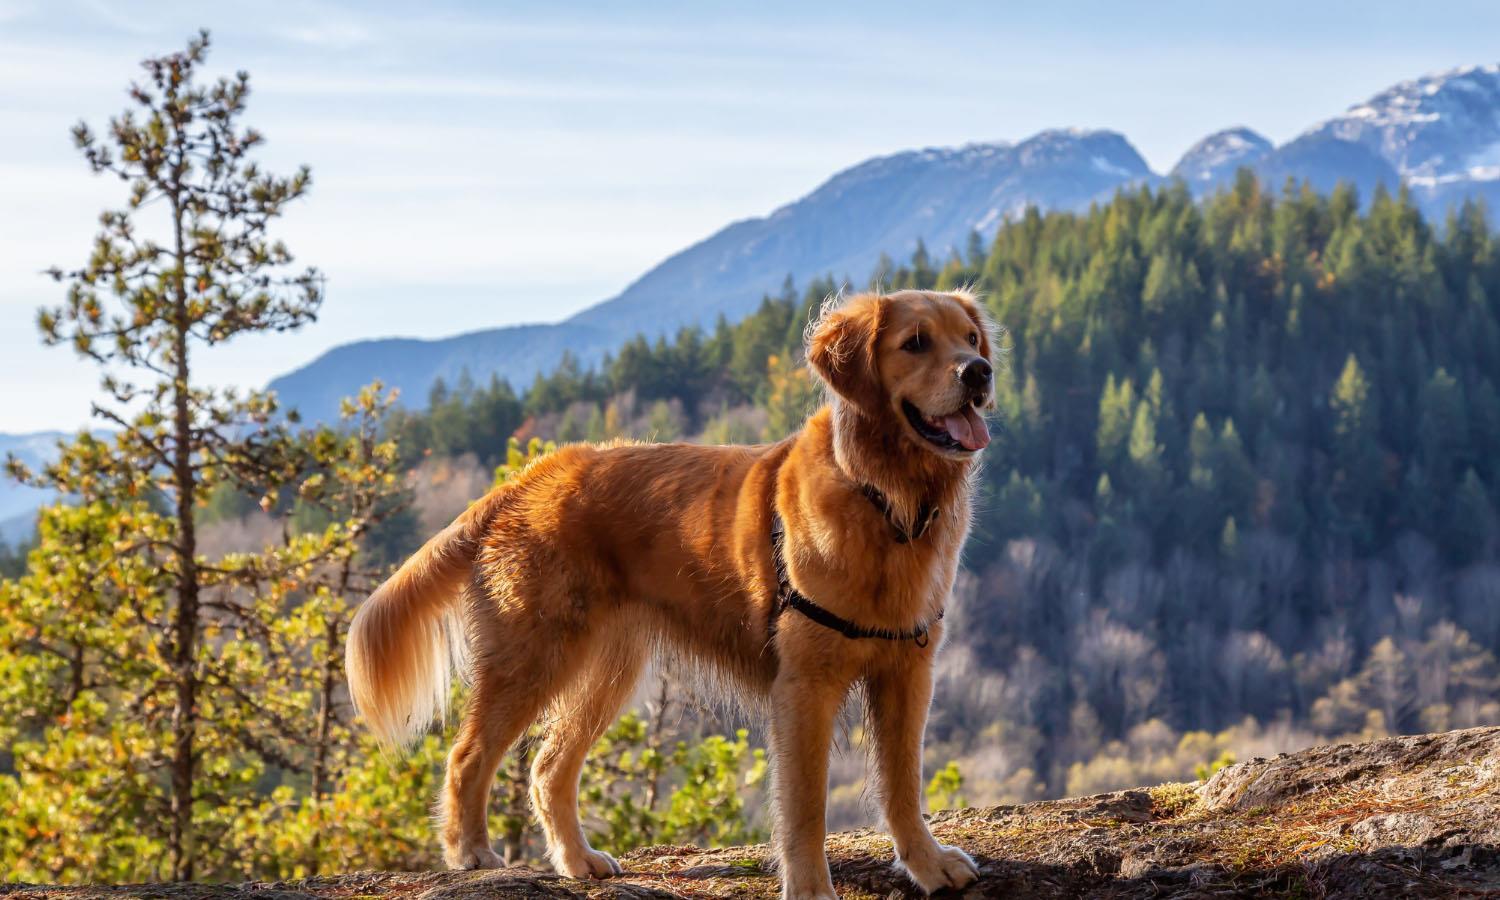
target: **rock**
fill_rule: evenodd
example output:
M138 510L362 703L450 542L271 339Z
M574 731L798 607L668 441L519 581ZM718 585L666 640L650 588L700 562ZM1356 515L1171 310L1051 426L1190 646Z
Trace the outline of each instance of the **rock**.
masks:
M1493 783L1500 766L1500 728L1481 728L1437 734L1397 737L1367 743L1317 747L1294 754L1284 754L1272 760L1257 759L1220 769L1199 791L1203 806L1207 811L1238 811L1275 806L1323 791L1335 791L1355 786L1368 790L1409 790L1414 782L1442 795L1456 785L1476 782Z
M1431 836L1434 826L1433 820L1424 815L1412 813L1392 813L1373 816L1354 825L1351 832L1367 847L1374 848L1392 845L1404 845L1421 844Z
M1202 785L1172 785L1075 799L942 813L932 819L939 840L966 848L980 865L981 878L964 896L1159 898L1218 896L1445 897L1500 891L1500 726L1315 749L1226 767ZM521 868L456 873L358 873L274 884L71 887L0 885L0 896L9 900L288 900L393 897L414 900L464 900L495 897L544 898L773 898L779 893L767 846L710 850L688 847L649 847L621 858L626 875L606 881L578 881ZM830 835L828 845L835 882L845 897L915 896L912 886L892 868L889 838L866 829Z

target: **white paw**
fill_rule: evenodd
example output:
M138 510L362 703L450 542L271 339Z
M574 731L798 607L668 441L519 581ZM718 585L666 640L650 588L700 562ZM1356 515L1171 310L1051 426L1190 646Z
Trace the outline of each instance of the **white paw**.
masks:
M559 873L572 878L605 878L622 874L622 869L616 860L609 854L601 851L585 848L581 854L570 854L557 862L557 869Z
M926 895L947 888L962 889L978 879L978 867L966 852L956 847L934 843L905 859L898 859L897 864Z
M451 869L460 870L503 868L505 864L501 856L488 846L480 846L450 852L445 855L446 861Z
M783 887L782 900L839 900L838 895L830 885L799 887L788 884Z

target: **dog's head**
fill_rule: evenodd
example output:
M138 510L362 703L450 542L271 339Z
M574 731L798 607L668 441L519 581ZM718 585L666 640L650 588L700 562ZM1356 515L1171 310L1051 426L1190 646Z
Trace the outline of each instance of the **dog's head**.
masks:
M887 295L861 294L826 310L809 332L806 358L834 394L866 416L899 431L922 448L950 458L969 458L989 444L989 433L981 413L994 404L992 325L982 307L966 292L902 291Z

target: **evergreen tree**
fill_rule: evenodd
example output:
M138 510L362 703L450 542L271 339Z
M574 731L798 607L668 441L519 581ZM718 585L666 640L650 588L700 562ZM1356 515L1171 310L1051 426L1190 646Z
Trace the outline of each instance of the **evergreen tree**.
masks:
M1132 382L1127 378L1117 385L1112 372L1106 379L1099 406L1096 442L1097 462L1100 468L1106 470L1116 470L1124 456L1132 426L1135 402Z
M144 61L145 81L130 88L132 108L113 120L103 139L81 123L74 138L92 171L117 177L129 187L124 208L105 212L87 264L52 275L69 286L62 306L42 311L37 320L48 344L64 343L104 368L104 401L93 412L116 430L107 439L81 434L56 462L33 474L11 459L14 474L79 499L78 510L57 515L54 540L81 529L99 541L91 558L77 560L77 572L94 587L82 596L110 618L126 614L142 626L129 637L80 650L83 655L132 656L129 668L96 667L93 674L113 680L121 701L139 704L131 745L167 775L167 807L144 817L148 828L164 822L167 858L161 872L177 880L195 877L197 857L214 836L202 833L202 808L218 795L235 797L234 775L203 763L245 733L231 721L238 706L223 696L240 683L217 649L222 627L209 611L214 594L259 578L268 562L243 559L209 562L198 551L199 504L221 484L256 493L268 509L299 470L299 453L268 394L220 392L202 385L193 353L244 334L291 330L314 319L321 297L321 279L314 270L293 271L289 252L267 229L311 184L306 168L287 178L267 174L250 158L263 137L239 124L250 91L245 73L204 86L196 78L209 44L203 32L181 52ZM119 734L105 706L95 706L84 728ZM111 586L111 571L130 573L119 587Z
M1363 547L1372 538L1371 515L1376 491L1381 475L1379 471L1378 426L1375 401L1370 395L1369 383L1357 358L1351 352L1334 387L1330 401L1334 419L1333 461L1335 483L1331 498L1340 511L1340 527L1345 533L1353 535Z
M1457 483L1460 473L1472 462L1466 400L1462 387L1444 368L1439 367L1424 386L1420 403L1419 432L1419 460L1442 491Z
M1454 492L1449 511L1443 522L1442 537L1450 558L1460 564L1467 564L1480 556L1489 545L1493 534L1493 514L1485 488L1474 469L1469 468Z

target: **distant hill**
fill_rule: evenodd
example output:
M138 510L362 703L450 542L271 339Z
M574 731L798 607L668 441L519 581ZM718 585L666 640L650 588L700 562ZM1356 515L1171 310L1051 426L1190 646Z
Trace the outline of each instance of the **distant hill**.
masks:
M0 473L0 540L12 545L29 538L35 527L35 511L54 496L53 492L19 484ZM12 453L29 466L40 466L56 457L56 442L67 436L62 432L38 432L26 434L0 434L0 461Z

